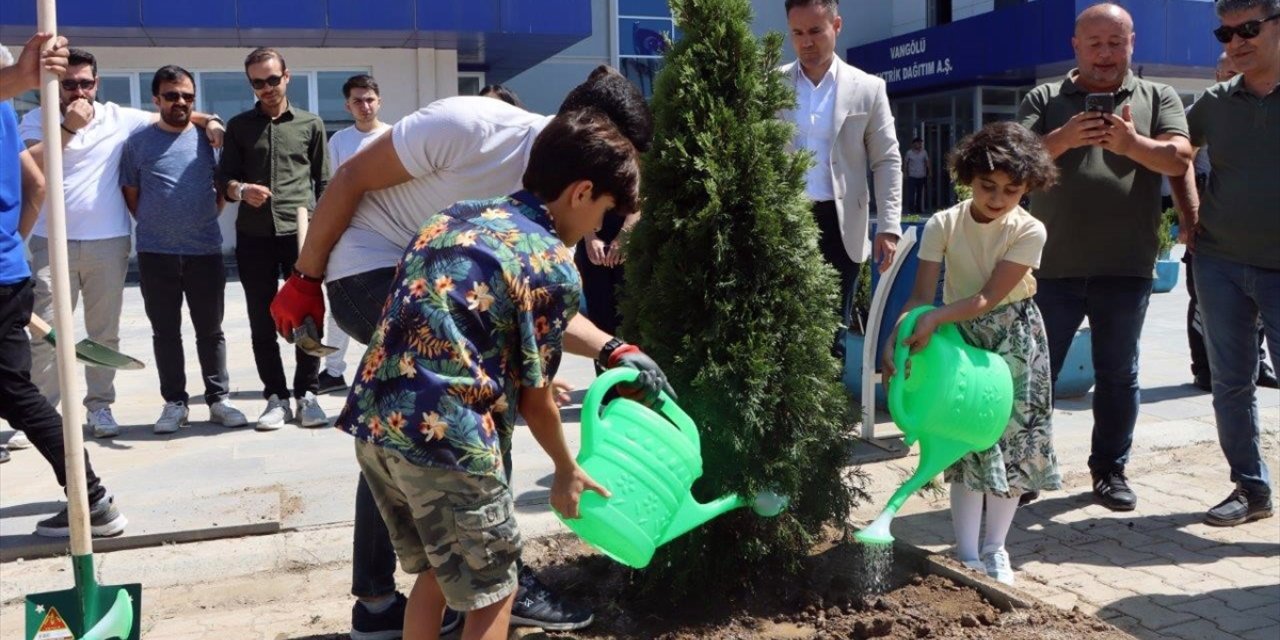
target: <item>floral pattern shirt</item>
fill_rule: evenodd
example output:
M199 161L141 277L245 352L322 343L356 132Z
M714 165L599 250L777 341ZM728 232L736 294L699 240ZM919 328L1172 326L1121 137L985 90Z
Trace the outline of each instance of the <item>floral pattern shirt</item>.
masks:
M548 386L560 362L564 330L580 304L581 282L570 251L557 237L544 203L527 191L494 200L461 202L428 219L398 264L395 283L336 427L368 442L395 450L415 464L486 476L502 474L501 450L509 445L521 388Z

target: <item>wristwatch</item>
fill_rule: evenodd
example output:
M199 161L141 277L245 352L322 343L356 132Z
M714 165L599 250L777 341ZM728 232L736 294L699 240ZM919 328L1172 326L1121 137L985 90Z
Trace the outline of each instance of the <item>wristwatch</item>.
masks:
M610 339L601 349L597 357L596 361L599 366L604 369L610 368L610 361L614 352L619 348L625 345L623 341L615 337Z
M241 182L237 183L236 196L236 201L243 201L243 194L245 187L245 183Z

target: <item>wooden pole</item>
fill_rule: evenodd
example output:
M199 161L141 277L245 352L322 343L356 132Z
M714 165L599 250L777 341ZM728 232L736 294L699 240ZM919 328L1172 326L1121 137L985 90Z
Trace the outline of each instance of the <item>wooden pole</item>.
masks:
M59 337L56 348L64 443L71 553L75 557L92 554L82 432L83 412L78 386L73 319L70 291L63 172L59 78L49 71L42 70L41 103L44 150L44 172L47 186L46 205L46 228L48 235L53 298L54 326ZM40 32L57 34L56 0L38 0L38 28ZM56 37L46 42L43 48L47 50L55 45Z

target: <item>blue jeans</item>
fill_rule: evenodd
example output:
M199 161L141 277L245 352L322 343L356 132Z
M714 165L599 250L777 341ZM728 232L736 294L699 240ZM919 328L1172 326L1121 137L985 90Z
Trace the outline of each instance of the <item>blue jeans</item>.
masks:
M1197 292L1213 384L1213 402L1220 444L1230 466L1230 479L1252 493L1270 495L1269 473L1260 448L1260 427L1256 394L1255 377L1260 363L1256 340L1256 326L1260 314L1274 364L1280 344L1280 271L1264 269L1198 253L1195 259Z
M396 557L388 530L362 472L358 478L353 536L352 595L361 598L376 598L394 593L396 589L395 579ZM326 284L331 313L340 328L363 345L368 345L379 321L386 298L393 287L396 269L383 268L332 281ZM502 453L509 487L512 465L510 448Z
M1095 388L1093 398L1093 425L1091 454L1088 463L1091 472L1097 475L1123 470L1129 458L1140 402L1140 390L1138 382L1139 343L1153 283L1151 278L1113 276L1039 279L1035 301L1044 316L1050 351L1052 376L1055 383L1074 337L1083 320L1088 318L1092 332L1092 354L1095 370Z

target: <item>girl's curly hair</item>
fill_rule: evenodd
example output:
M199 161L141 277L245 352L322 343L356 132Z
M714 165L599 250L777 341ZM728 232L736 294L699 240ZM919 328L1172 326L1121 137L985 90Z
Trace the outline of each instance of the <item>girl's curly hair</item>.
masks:
M969 185L975 178L1002 170L1015 184L1025 185L1029 191L1045 189L1057 183L1059 172L1046 147L1038 136L1019 124L1012 122L999 122L986 125L977 132L966 137L950 152L948 160L949 169L958 183Z

